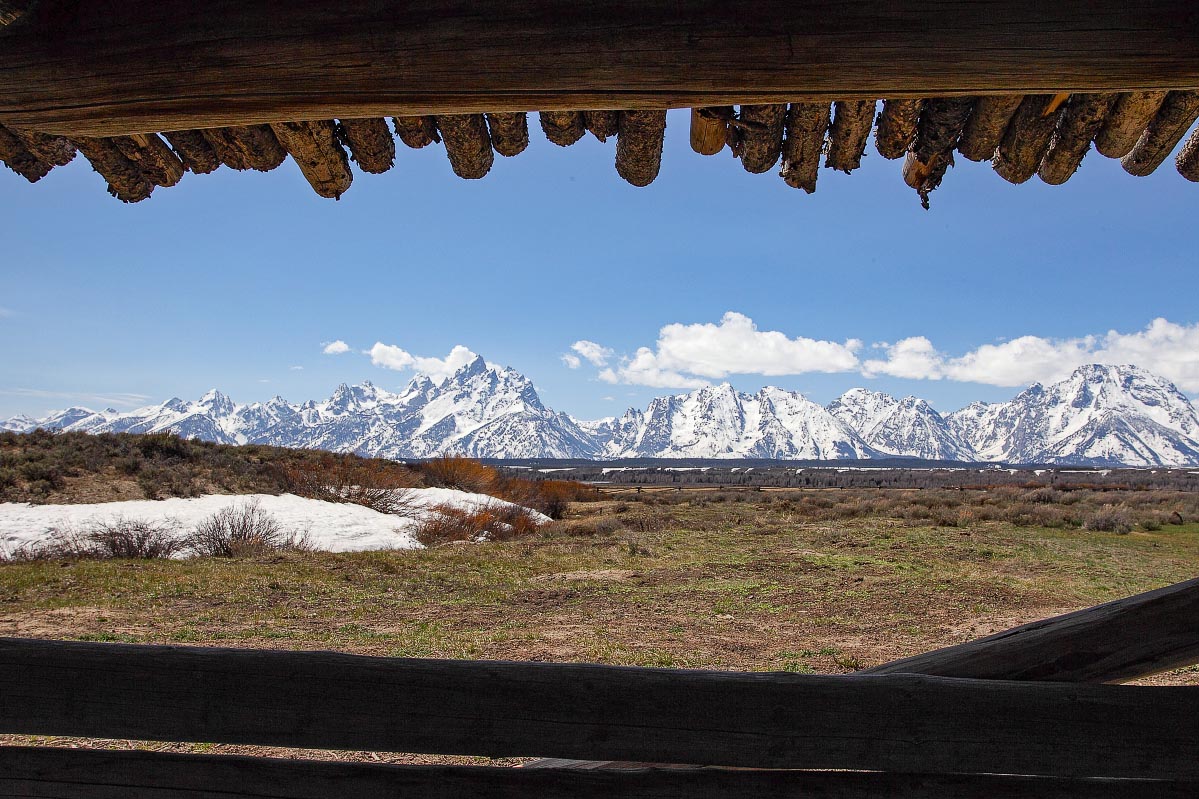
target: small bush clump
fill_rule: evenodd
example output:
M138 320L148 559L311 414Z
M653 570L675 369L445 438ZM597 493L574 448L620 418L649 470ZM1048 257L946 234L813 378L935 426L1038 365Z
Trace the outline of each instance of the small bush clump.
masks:
M255 556L285 550L304 550L310 548L305 535L285 532L275 518L261 508L256 499L237 505L231 505L223 508L198 524L187 540L187 546L195 555L226 558Z
M1083 524L1084 529L1094 531L1124 534L1131 532L1133 525L1128 513L1123 509L1115 506L1107 505L1087 518Z
M429 509L414 531L414 536L422 545L429 547L456 541L501 541L524 537L536 532L540 525L523 507L495 504L468 509L450 505L439 505Z

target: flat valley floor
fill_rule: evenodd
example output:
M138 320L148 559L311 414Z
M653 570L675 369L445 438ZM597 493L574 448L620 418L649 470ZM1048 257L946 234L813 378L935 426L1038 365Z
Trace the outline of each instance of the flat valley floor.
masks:
M877 506L877 515L835 519L839 503L867 501L842 491L811 504L815 492L750 492L571 504L567 518L522 539L485 543L450 542L424 550L344 554L284 553L259 558L164 561L52 561L0 564L0 635L120 642L293 649L324 649L383 656L595 662L660 667L841 673L990 634L1012 626L1195 577L1199 560L1199 523L1145 524L1124 533L979 520L967 508L929 518L909 518L915 492ZM479 762L386 753L303 752L248 747L113 741L104 746L405 762ZM1199 666L1145 680L1153 684L1199 685ZM79 744L76 740L1 736L0 743Z

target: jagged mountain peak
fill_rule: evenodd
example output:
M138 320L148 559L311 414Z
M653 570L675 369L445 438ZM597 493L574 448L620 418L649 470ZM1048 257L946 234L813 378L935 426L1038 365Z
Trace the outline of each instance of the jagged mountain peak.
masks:
M594 421L580 420L544 407L531 380L511 368L494 366L478 356L439 383L427 375L417 375L397 394L367 382L339 385L327 400L294 405L279 397L240 406L215 388L193 402L175 397L159 405L122 413L74 407L37 420L18 416L0 423L0 429L22 431L40 426L67 430L146 433L165 431L226 443L255 443L327 449L396 458L427 457L451 451L480 457L566 458L623 457L829 459L910 456L931 459L1110 465L1177 465L1199 463L1199 419L1192 404L1172 383L1135 366L1087 364L1056 384L1031 386L1006 403L973 403L951 414L941 415L924 399L913 396L898 399L883 392L855 387L824 408L800 393L770 386L745 394L726 382L652 400L644 410L632 407L621 414Z

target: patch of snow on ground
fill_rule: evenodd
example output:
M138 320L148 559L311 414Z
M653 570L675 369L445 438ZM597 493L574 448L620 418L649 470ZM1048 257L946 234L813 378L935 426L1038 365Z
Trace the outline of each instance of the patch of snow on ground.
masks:
M442 488L406 489L405 498L412 511L403 516L385 514L360 505L330 502L291 495L208 495L200 497L68 505L30 505L18 503L0 503L0 553L13 551L23 546L47 540L56 530L83 529L95 524L123 519L159 523L178 531L180 538L189 535L198 523L227 507L243 505L256 500L263 511L271 516L286 533L306 533L308 542L316 549L334 552L422 548L414 536L415 528L438 506L447 505L470 511L484 507L508 507L512 504L487 495ZM549 522L548 517L530 510L530 514L539 522Z

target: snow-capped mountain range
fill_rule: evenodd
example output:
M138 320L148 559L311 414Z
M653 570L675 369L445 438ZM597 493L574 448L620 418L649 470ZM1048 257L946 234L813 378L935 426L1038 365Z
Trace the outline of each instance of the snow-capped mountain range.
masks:
M750 395L725 384L654 399L646 410L630 409L621 416L588 422L545 408L531 382L513 369L490 366L480 357L441 382L419 375L397 394L367 383L339 386L329 399L294 405L280 398L240 406L215 389L193 402L178 399L128 412L71 408L37 420L23 415L0 422L0 429L22 432L40 427L72 431L144 433L166 431L217 442L315 448L393 458L425 458L448 452L490 458L694 458L830 460L906 457L937 460L1086 465L1171 466L1199 464L1199 416L1191 403L1174 385L1135 366L1083 365L1064 381L1048 386L1034 385L1006 403L978 403L942 416L925 400L853 388L825 408L794 391L766 387Z

